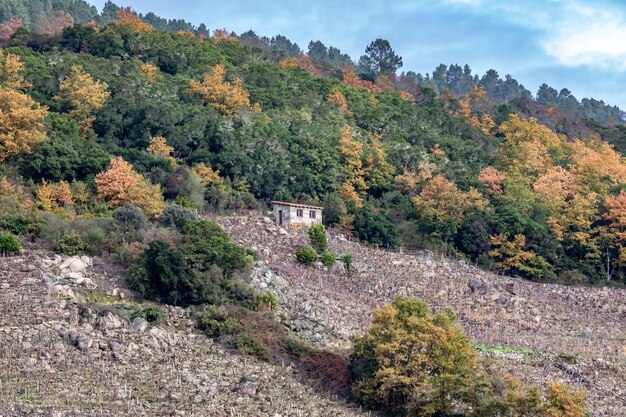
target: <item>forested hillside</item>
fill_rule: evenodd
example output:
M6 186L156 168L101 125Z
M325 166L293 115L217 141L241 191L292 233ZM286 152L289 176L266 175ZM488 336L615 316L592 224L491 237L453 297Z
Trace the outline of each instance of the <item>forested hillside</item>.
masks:
M151 218L157 218L169 204L211 211L224 211L262 206L272 199L324 204L326 224L344 228L365 241L389 247L430 248L472 260L485 267L538 280L557 280L568 283L624 282L626 257L625 191L624 130L617 124L621 111L600 112L601 108L542 87L536 101L517 81L490 73L479 79L466 67L463 77L452 76L460 67L439 68L429 79L413 73L395 76L403 61L383 39L371 43L356 65L340 50L313 41L306 55L285 37L261 38L250 32L239 37L223 29L213 31L165 21L108 3L102 14L80 1L38 2L8 2L2 4L0 72L0 190L3 229L18 234L32 233L55 216L68 220L109 217L113 209L130 202ZM600 122L585 121L581 116L595 116ZM80 233L71 227L60 235Z

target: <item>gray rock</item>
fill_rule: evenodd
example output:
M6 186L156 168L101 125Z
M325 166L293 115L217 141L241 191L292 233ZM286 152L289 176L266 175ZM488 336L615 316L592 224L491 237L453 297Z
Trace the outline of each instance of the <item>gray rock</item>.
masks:
M141 333L145 332L149 326L149 324L145 319L141 318L135 318L132 323L131 327L134 332Z
M109 312L105 315L106 316L100 318L100 325L102 328L109 329L117 329L121 327L122 323L119 318L116 317L113 313Z
M74 345L79 349L79 350L84 351L88 350L92 345L93 341L92 338L87 335L83 333L75 333L73 340Z
M242 378L235 388L235 391L241 394L245 395L252 396L256 395L257 389L257 384L253 381L249 380L245 378Z

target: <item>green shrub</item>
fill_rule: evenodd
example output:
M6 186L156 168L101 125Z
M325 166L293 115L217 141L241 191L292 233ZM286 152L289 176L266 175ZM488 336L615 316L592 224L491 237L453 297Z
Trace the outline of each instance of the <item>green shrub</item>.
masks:
M323 224L313 224L309 229L308 233L313 246L320 252L323 252L327 250L327 239L326 230Z
M216 224L207 220L193 220L186 223L180 236L173 244L157 239L152 241L136 263L128 269L128 278L130 285L147 298L160 300L175 305L206 304L233 304L244 305L253 301L256 293L244 280L245 274L254 262L244 248L230 241L226 233Z
M199 317L199 327L210 337L218 338L222 336L239 334L242 330L239 321L234 318L223 309L217 308L212 306L208 306Z
M198 216L196 212L188 208L177 205L171 205L166 207L162 214L158 218L159 223L166 227L174 228L180 230L182 230L186 223L189 221L198 219Z
M128 230L133 230L137 231L145 228L147 223L147 219L145 215L142 210L128 203L114 210L113 215L115 222Z
M149 322L154 323L160 322L163 316L163 311L160 307L156 306L150 306L136 311L131 317L131 319L142 318Z
M23 250L22 244L18 238L12 234L8 233L0 233L0 254L21 254Z
M353 272L353 257L351 253L345 253L341 258L345 265L348 276L351 276Z
M296 257L298 262L302 264L311 264L317 260L317 254L315 250L311 247L301 247L296 252Z
M335 264L336 260L336 256L333 254L327 251L326 251L322 253L322 261L325 266L331 266Z
M247 307L255 311L272 311L276 308L277 302L275 297L272 293L268 292L264 292L258 294L249 302Z
M6 214L0 223L1 228L15 235L24 235L30 233L36 233L38 230L40 221L36 215L32 214Z
M385 211L378 212L368 205L357 211L354 218L353 227L354 234L361 240L378 245L394 248L399 245L398 233L396 225L393 218L389 212Z
M75 234L63 236L58 243L58 248L61 252L70 256L74 256L85 252L87 245L81 237Z

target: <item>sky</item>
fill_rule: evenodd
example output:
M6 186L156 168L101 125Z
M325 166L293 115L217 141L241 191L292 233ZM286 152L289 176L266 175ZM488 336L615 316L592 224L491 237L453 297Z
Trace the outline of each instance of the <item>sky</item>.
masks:
M251 30L262 36L284 35L306 51L310 40L320 40L327 46L335 46L355 59L362 55L366 46L376 38L388 39L396 53L403 57L402 71L429 73L439 64L468 64L479 76L492 67L503 77L509 73L534 94L543 82L559 90L567 87L577 98L592 97L626 110L626 1L622 0L363 0L274 0L270 1L248 0L207 1L203 0L112 0L119 6L130 6L140 13L152 12L164 18L182 18L196 25L204 22L209 29L226 28L239 34ZM101 11L106 0L90 0Z

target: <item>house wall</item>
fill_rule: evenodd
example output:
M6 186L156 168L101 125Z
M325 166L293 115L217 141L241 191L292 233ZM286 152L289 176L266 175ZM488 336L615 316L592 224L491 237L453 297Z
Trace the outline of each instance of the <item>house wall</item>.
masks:
M273 205L273 213L276 224L279 224L279 211L283 210L283 227L308 227L313 224L322 223L322 209L301 208L281 205ZM314 219L309 217L309 211L316 211L316 216ZM297 217L297 211L299 209L303 210L303 217Z

